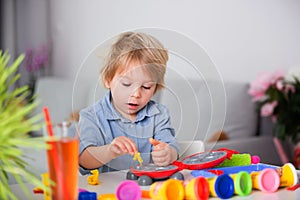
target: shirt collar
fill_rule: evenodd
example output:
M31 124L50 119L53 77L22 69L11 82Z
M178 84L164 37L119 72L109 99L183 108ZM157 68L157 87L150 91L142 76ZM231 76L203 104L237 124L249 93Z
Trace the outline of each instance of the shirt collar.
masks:
M130 122L130 120L123 117L114 107L111 101L111 91L109 90L106 94L103 101L102 102L103 107L106 119L111 120L120 120L126 122ZM159 113L160 111L157 106L155 102L152 100L150 101L149 101L143 109L139 111L137 116L135 122L141 121L146 117L150 117L155 115Z

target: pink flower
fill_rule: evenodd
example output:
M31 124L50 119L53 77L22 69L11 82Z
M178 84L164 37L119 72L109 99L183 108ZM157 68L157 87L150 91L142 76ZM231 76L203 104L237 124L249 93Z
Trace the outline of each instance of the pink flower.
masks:
M296 93L294 92L296 91L294 86L292 85L287 84L285 88L285 93L288 93L290 90L292 93Z
M264 96L266 91L270 85L269 78L269 74L260 74L251 84L249 89L248 92L253 98L253 101L259 101Z
M273 123L280 128L274 130L275 135L281 139L290 138L294 143L298 142L299 138L299 132L300 122L296 120L291 120L291 118L298 119L300 116L299 104L300 92L300 80L299 76L294 76L296 75L292 73L289 80L280 69L272 73L263 73L258 76L256 80L252 82L251 86L248 92L252 96L254 101L259 101L255 103L260 111L260 115L263 117L270 117ZM299 70L300 73L300 67Z
M280 80L276 82L276 88L280 91L282 91L283 87L284 89L284 84L282 80Z
M278 70L272 73L260 73L257 78L252 82L248 91L249 94L253 97L253 101L258 101L262 99L265 95L266 90L271 86L269 85L275 84L277 80L281 79L284 77L284 73L282 70Z
M33 71L32 62L32 60L34 53L32 48L30 48L26 50L24 62L25 64L25 69L29 72Z
M274 109L278 104L278 102L276 101L274 101L270 103L266 103L262 106L260 115L264 117L268 116L271 116L273 113Z
M282 79L284 79L285 73L283 70L278 70L274 71L271 75L272 76L270 81L272 85L273 84L277 82L277 80Z
M35 51L31 48L27 49L25 56L25 69L29 72L33 73L38 71L47 66L49 61L49 49L48 45L41 45Z

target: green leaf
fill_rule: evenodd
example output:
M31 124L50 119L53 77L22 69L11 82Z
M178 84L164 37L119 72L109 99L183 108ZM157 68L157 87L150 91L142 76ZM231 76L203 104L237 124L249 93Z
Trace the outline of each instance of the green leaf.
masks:
M282 140L285 140L285 125L278 123L276 123L274 127L274 131L275 135L276 136Z
M45 149L46 145L44 140L37 140L29 137L28 132L41 129L43 124L40 115L31 116L32 112L39 103L35 101L26 103L26 98L29 92L28 86L24 86L13 89L9 88L19 79L21 75L17 73L18 68L24 58L23 54L18 57L11 66L7 66L10 58L7 52L4 53L0 50L0 199L16 199L9 186L8 181L8 174L9 172L12 176L20 185L25 194L30 194L30 193L23 183L24 180L36 186L44 187L39 177L38 177L33 173L34 169L25 162L26 155L24 153L20 148L36 148ZM47 191L49 188L45 188Z

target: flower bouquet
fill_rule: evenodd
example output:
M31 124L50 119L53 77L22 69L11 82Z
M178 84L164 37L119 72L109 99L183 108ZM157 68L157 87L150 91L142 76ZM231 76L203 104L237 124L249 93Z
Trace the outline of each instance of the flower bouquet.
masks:
M295 144L299 143L300 123L300 69L294 69L286 73L283 71L279 70L272 72L259 74L257 78L251 84L248 92L252 97L254 102L256 102L258 111L262 117L271 117L274 124L274 136L282 140L289 139Z
M32 100L33 95L35 91L35 85L38 77L45 76L45 70L49 63L49 54L50 54L48 45L41 45L35 50L31 48L27 49L25 54L24 65L25 69L29 74L29 82L28 84L30 93L28 97L27 98L30 103Z

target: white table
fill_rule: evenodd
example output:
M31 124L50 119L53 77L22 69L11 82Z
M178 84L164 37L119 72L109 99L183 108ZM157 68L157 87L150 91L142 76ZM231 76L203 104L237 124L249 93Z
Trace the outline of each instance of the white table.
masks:
M95 186L87 184L87 176L79 176L79 187L87 190L91 192L96 192L97 195L109 193L114 193L117 187L122 181L126 180L126 175L127 171L121 171L117 172L104 173L99 175L100 185L95 185ZM249 196L233 196L232 199L239 199L244 200L251 199L251 200L255 199L259 200L263 199L267 200L272 199L272 200L281 199L287 199L291 200L295 199L300 199L300 188L295 191L289 191L284 188L280 188L277 192L273 193L264 193L257 190L253 190ZM30 197L25 196L19 185L15 184L16 185L11 185L11 189L18 198L22 200L28 199L33 200L43 200L43 194L33 194L32 192ZM183 171L185 177L191 176L188 170ZM34 187L29 184L25 185L32 191ZM149 189L149 186L144 186L140 189ZM217 198L209 198L212 199L219 199Z

